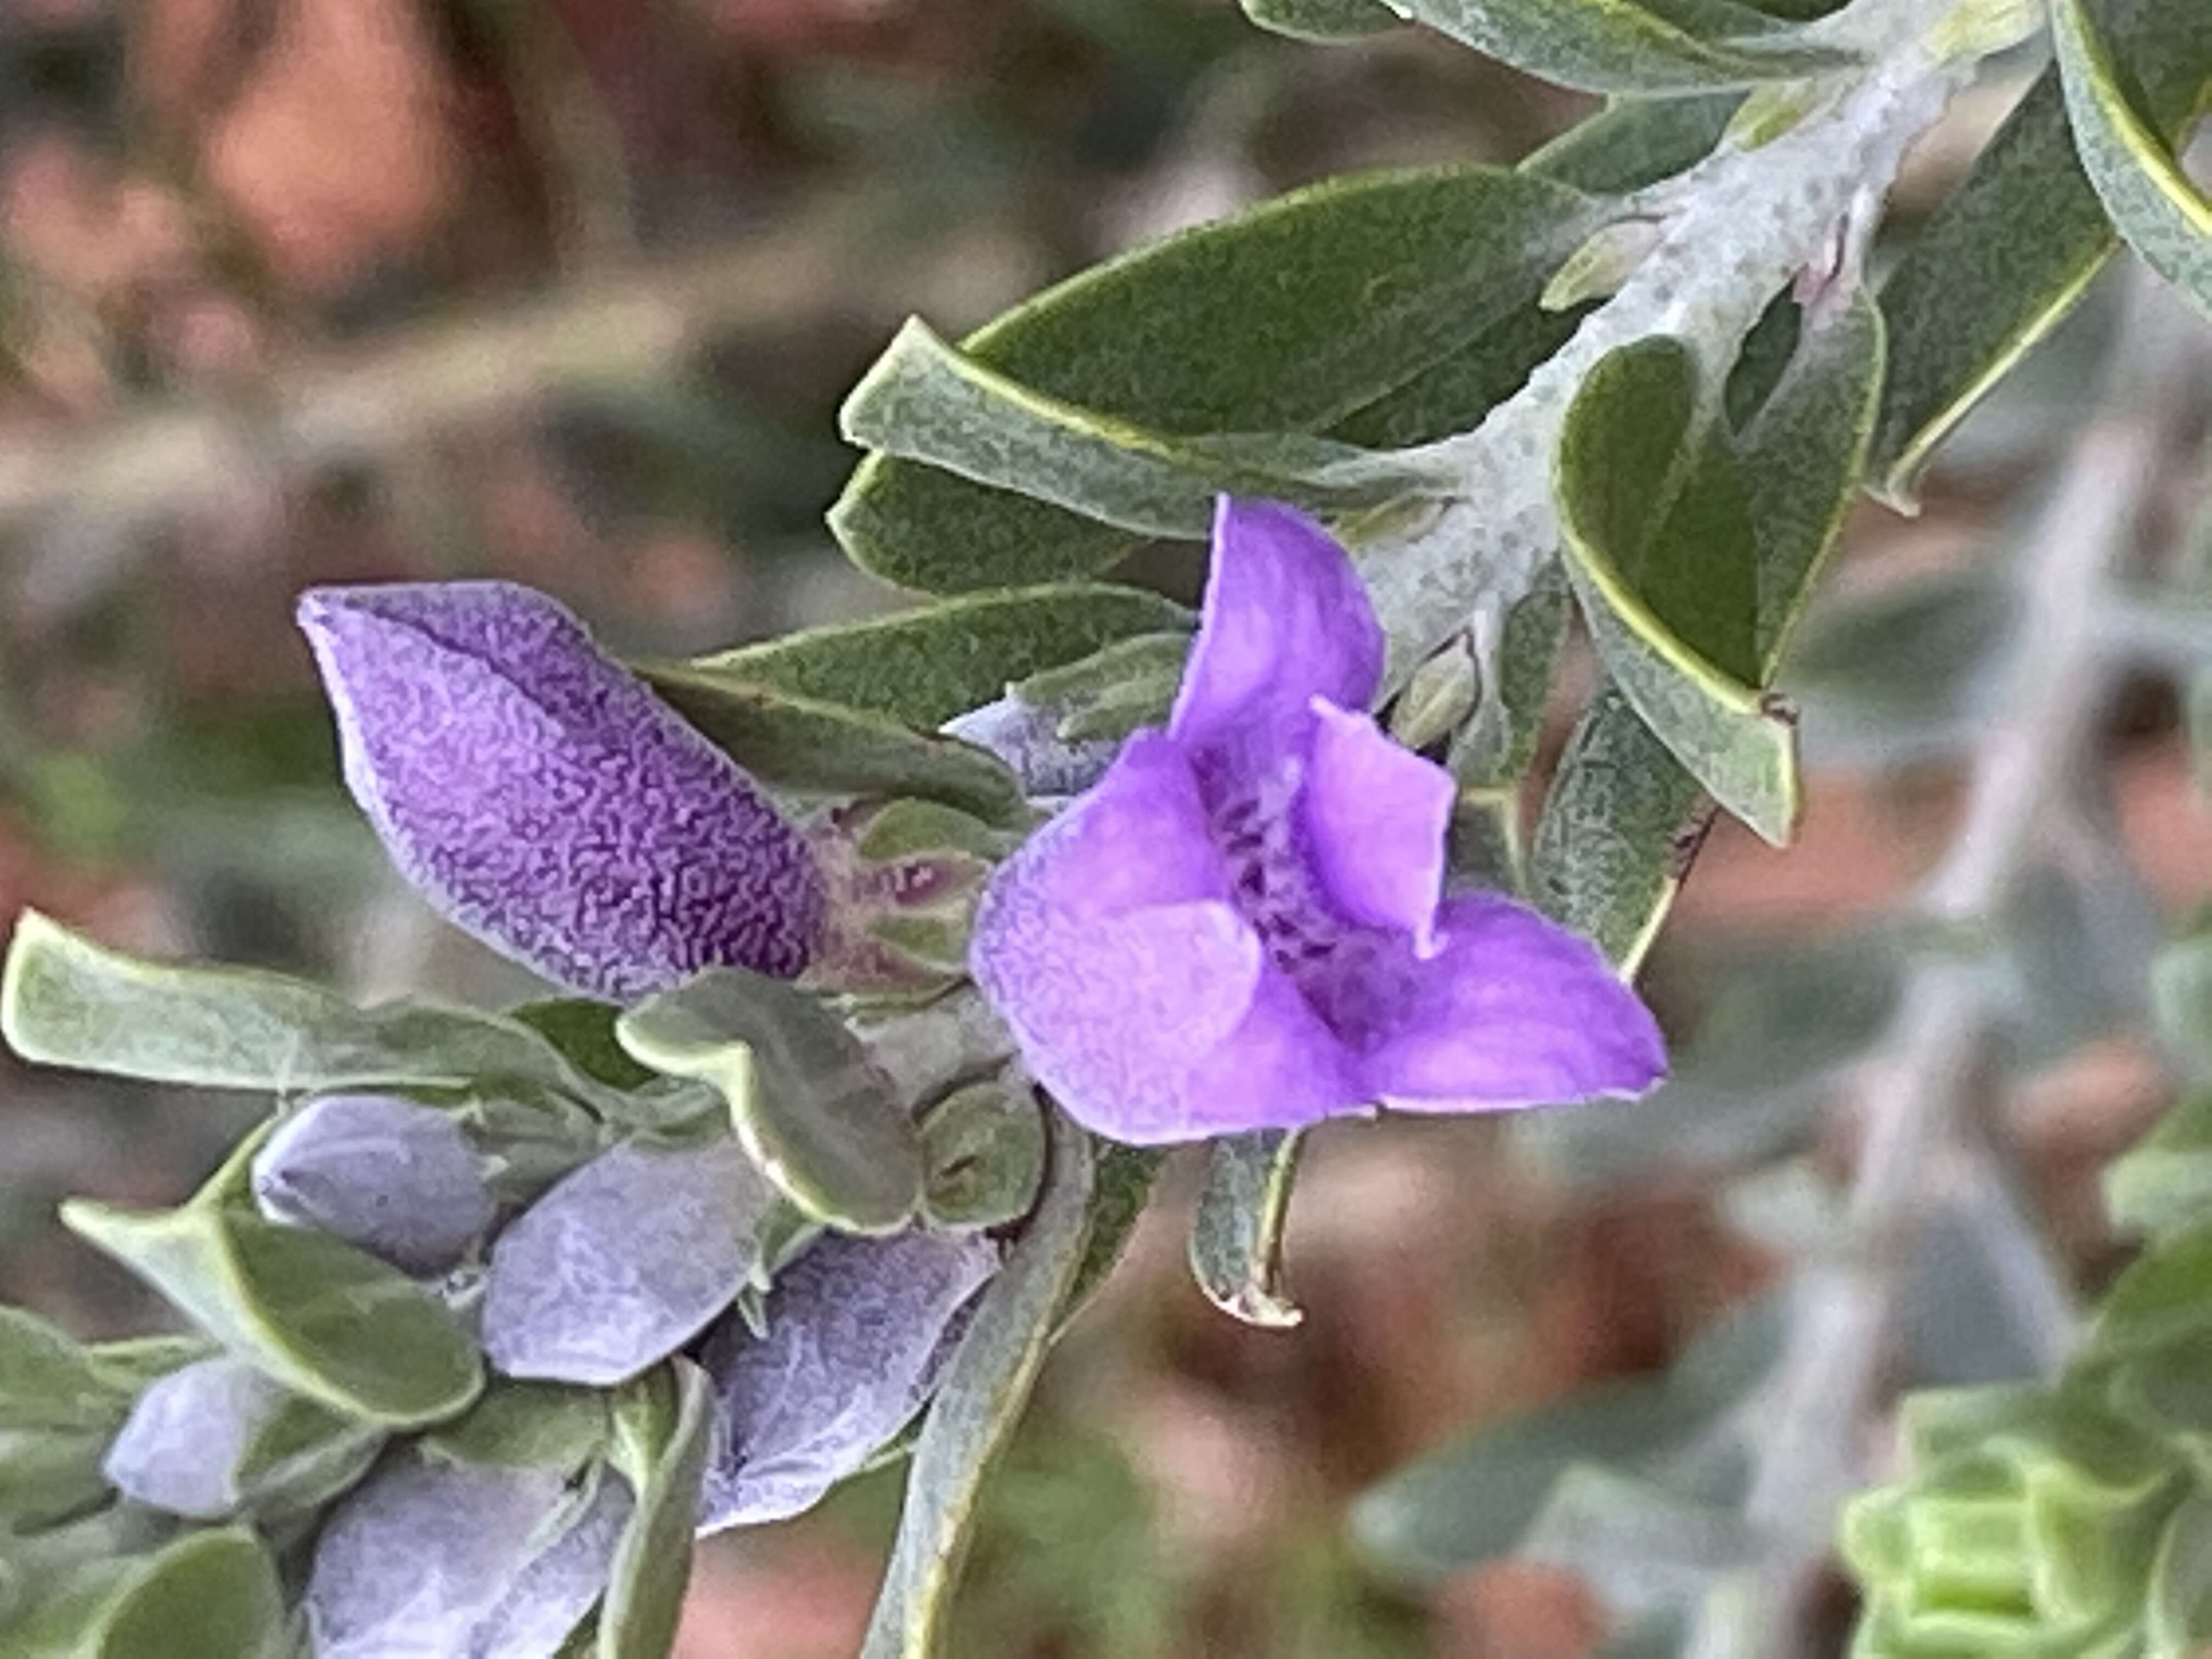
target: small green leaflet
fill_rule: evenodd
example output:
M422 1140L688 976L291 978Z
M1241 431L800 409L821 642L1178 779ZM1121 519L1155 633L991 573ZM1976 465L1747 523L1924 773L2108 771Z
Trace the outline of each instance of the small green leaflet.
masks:
M1200 1289L1216 1307L1249 1324L1278 1329L1299 1324L1303 1313L1281 1291L1281 1254L1290 1195L1303 1139L1303 1133L1272 1130L1223 1137L1207 1146L1207 1175L1193 1220L1188 1248L1191 1269Z

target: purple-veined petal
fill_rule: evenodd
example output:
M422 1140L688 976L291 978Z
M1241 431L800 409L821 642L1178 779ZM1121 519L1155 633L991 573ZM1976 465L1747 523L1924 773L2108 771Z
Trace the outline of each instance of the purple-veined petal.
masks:
M951 1237L911 1231L880 1240L827 1235L780 1273L766 1304L767 1334L757 1338L738 1318L726 1319L706 1346L702 1358L713 1380L718 1418L716 1448L702 1487L701 1530L767 1522L800 1513L869 1462L925 1402L969 1304L999 1267L999 1248L978 1235Z
M306 1599L307 1622L317 1659L394 1659L394 1656L467 1656L471 1632L492 1614L546 1545L545 1523L569 1498L564 1473L554 1469L498 1468L439 1462L403 1453L392 1457L334 1509L318 1538Z
M186 1364L152 1382L142 1391L106 1451L102 1468L109 1484L134 1501L189 1518L213 1522L228 1516L243 1502L236 1473L252 1437L285 1404L286 1391L245 1362L219 1356Z
M734 764L623 670L599 653L574 617L546 596L511 583L480 581L311 590L298 606L338 723L347 782L404 875L456 924L558 982L606 1000L630 1001L713 965L735 965L789 978L803 969L822 921L822 890L804 842Z
M492 1364L508 1376L610 1386L635 1375L691 1339L730 1304L759 1264L758 1230L776 1201L776 1193L731 1136L702 1146L665 1150L629 1143L617 1145L564 1176L501 1232L491 1253L482 1309L482 1341Z
M1315 522L1285 505L1223 497L1217 509L1210 574L1198 635L1170 719L1169 734L1194 755L1252 743L1280 744L1281 733L1304 726L1316 696L1342 708L1363 708L1373 696L1382 672L1384 643L1370 604L1345 550Z
M1231 1127L1307 1121L1350 1102L1343 1054L1327 1030L1266 958L1259 938L1230 901L1227 868L1211 837L1191 765L1174 740L1144 732L1130 740L1104 780L1000 866L979 908L969 956L976 982L1013 1031L1030 1069L1080 1123L1127 1143L1188 1139Z
M1427 962L1406 961L1374 987L1391 993L1375 1003L1375 1025L1362 1040L1362 1078L1370 1093L1398 1109L1442 1111L1498 1109L1641 1094L1659 1080L1667 1067L1662 1038L1649 1011L1591 945L1517 903L1493 895L1472 895L1448 901L1439 910L1440 951Z
M1418 955L1431 954L1434 923L1444 874L1445 840L1455 797L1453 781L1444 769L1391 741L1366 714L1348 712L1316 698L1308 761L1297 805L1304 848L1329 899L1345 918L1359 925L1409 933Z
M318 1229L356 1245L410 1273L423 1276L448 1270L491 1228L497 1211L481 1161L454 1114L397 1097L345 1092L316 1098L283 1122L252 1160L252 1187L258 1206L270 1219Z

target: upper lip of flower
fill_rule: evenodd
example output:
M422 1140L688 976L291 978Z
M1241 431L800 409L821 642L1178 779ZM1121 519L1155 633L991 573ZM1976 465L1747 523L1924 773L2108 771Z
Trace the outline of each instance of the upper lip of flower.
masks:
M1476 1109L1642 1091L1664 1070L1662 1043L1648 1012L1587 943L1495 894L1443 899L1444 840L1455 791L1443 769L1390 742L1362 711L1379 681L1383 641L1347 556L1316 526L1286 507L1224 500L1216 520L1213 567L1198 640L1166 730L1133 737L1105 777L1000 868L979 912L970 963L978 981L1009 1022L1032 1069L1075 1117L1118 1139L1172 1140L1252 1127L1293 1126L1376 1101L1425 1109Z

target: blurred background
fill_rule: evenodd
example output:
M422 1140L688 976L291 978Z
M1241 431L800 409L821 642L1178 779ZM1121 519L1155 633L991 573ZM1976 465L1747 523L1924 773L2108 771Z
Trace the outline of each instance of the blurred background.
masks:
M853 459L834 432L837 401L908 311L952 334L1111 251L1335 171L1451 159L1514 160L1593 106L1413 30L1328 49L1258 33L1228 0L5 0L0 47L0 911L35 904L131 951L249 961L318 975L364 998L416 987L493 1002L522 989L515 973L434 922L389 873L346 798L290 603L309 582L499 573L552 591L618 647L691 652L898 603L839 557L820 520ZM1795 670L1813 775L1802 842L1785 854L1717 826L1645 975L1687 1060L1664 1113L1521 1131L1498 1121L1336 1126L1316 1139L1291 1212L1287 1279L1308 1317L1295 1334L1247 1330L1207 1308L1181 1263L1192 1170L1175 1166L1121 1273L1060 1347L984 1522L956 1651L1072 1659L1211 1655L1352 1659L1589 1654L1607 1623L1589 1589L1563 1568L1381 1559L1346 1528L1347 1505L1405 1461L1593 1382L1650 1371L1773 1279L1793 1217L1850 1149L1851 1062L1892 1018L1899 906L1948 844L1963 750L1984 720L2036 495L2085 412L2116 307L2102 288L1945 449L1917 520L1863 507ZM2081 1288L2110 1275L2094 1175L2171 1097L2140 1018L2147 953L2212 891L2212 827L2194 790L2172 672L2206 644L2168 609L2112 681L2049 876L2024 885L2003 946L2018 1012L2000 1081L1984 1089L2014 1183ZM0 1292L91 1335L147 1328L156 1305L52 1221L63 1194L170 1202L265 1105L0 1066ZM896 1509L897 1474L869 1476L802 1522L714 1541L696 1573L684 1659L827 1659L854 1650ZM1941 1273L1901 1321L1895 1381L1970 1380L2027 1364ZM2197 410L2166 423L2134 563L2203 588ZM2033 66L1972 92L1911 161L1889 246L1954 182ZM1194 553L1150 560L1142 574L1188 596ZM1557 740L1590 679L1584 664L1563 688Z

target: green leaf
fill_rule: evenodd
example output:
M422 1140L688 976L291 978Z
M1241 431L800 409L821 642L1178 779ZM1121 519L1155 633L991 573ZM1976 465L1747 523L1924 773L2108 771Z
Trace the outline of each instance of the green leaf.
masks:
M2162 1346L2212 1330L2212 1223L2206 1223L2160 1238L2120 1274L2107 1292L2086 1343L2083 1352L2100 1360L2120 1360L2151 1353Z
M965 594L921 609L849 624L808 629L698 659L695 666L788 693L872 713L926 730L1002 696L1009 684L1082 659L1133 635L1188 631L1189 613L1169 599L1139 589L1096 583L1065 583Z
M113 1496L103 1473L104 1457L112 1427L97 1430L58 1429L0 1429L0 1533L41 1531L99 1510Z
M212 1357L219 1351L216 1345L195 1334L173 1334L125 1339L92 1345L86 1351L96 1366L114 1385L133 1397L148 1383L198 1360Z
M2152 1654L2178 1656L2199 1653L2212 1641L2212 1498L2200 1492L2185 1498L2167 1521L2153 1564L2145 1608L2145 1632Z
M656 1070L712 1084L728 1103L734 1127L748 1153L789 1200L810 1216L844 1231L872 1234L895 1232L915 1215L921 1200L924 1170L921 1140L905 1109L852 1033L816 999L782 981L736 969L717 969L647 1000L623 1015L617 1031L628 1053Z
M477 1089L509 1079L544 1085L580 1102L597 1103L607 1093L529 1028L501 1017L410 1001L363 1009L306 981L248 969L148 963L101 946L28 909L18 920L0 984L0 1032L24 1059L167 1083L289 1093L374 1085Z
M678 1357L620 1389L611 1408L613 1436L611 1460L636 1494L635 1510L616 1549L598 1619L597 1659L665 1659L673 1643L690 1577L700 1488L712 1443L713 1388L703 1370Z
M1534 760L1553 683L1567 640L1571 610L1568 580L1559 564L1547 564L1506 615L1494 645L1479 636L1472 642L1481 692L1474 714L1449 748L1447 765L1467 790L1504 790L1525 775Z
M2075 158L2056 69L2041 76L1983 150L1966 179L1910 246L1883 285L1880 299L1891 343L1891 363L1873 446L1874 494L1903 510L1914 510L1917 479L1932 451L1990 387L2070 311L2117 246L2111 227Z
M1774 845L1786 843L1799 809L1793 726L1747 679L1756 674L1759 559L1747 485L1717 420L1701 419L1696 360L1684 343L1658 336L1611 352L1586 378L1564 422L1557 486L1571 574L1601 655L1627 699L1679 760L1719 802Z
M921 1121L921 1135L926 1172L922 1211L927 1220L939 1228L977 1228L1003 1225L1028 1213L1042 1181L1046 1152L1044 1116L1031 1087L1018 1075L966 1085L931 1106Z
M138 1274L222 1345L293 1390L351 1417L392 1428L423 1425L457 1415L483 1389L483 1369L476 1345L457 1319L430 1291L371 1255L325 1234L267 1221L236 1201L237 1184L261 1137L248 1138L195 1198L173 1212L136 1213L84 1200L69 1200L61 1208L64 1224Z
M1650 1479L1685 1475L1745 1395L1765 1376L1778 1354L1786 1322L1779 1299L1752 1305L1723 1320L1694 1344L1664 1376L1603 1383L1478 1432L1401 1468L1357 1499L1350 1515L1353 1535L1368 1558L1395 1577L1414 1584L1433 1584L1472 1565L1515 1551L1542 1514L1563 1477L1581 1464L1608 1467Z
M1291 194L1095 267L1034 298L964 339L962 349L981 365L1054 398L1169 434L1321 431L1399 387L1508 317L1530 307L1559 262L1594 228L1601 210L1581 193L1539 178L1471 167L1357 176ZM896 582L941 592L1086 575L1110 567L1135 544L1127 533L909 462L878 455L862 462L831 514L831 527L857 563Z
M1302 1132L1273 1130L1224 1137L1209 1144L1206 1178L1194 1217L1188 1243L1189 1266L1200 1289L1214 1305L1245 1322L1265 1328L1286 1328L1300 1323L1303 1312L1281 1292L1281 1254L1290 1195L1303 1139Z
M2132 79L2087 0L2052 0L2052 29L2069 116L2082 166L2118 230L2148 264L2212 316L2212 205L2184 173L2156 118L2145 113L2129 82ZM2195 27L2205 33L2201 11Z
M2105 210L2077 158L2059 68L2046 69L1980 155L1965 180L1913 242L1887 279L1879 298L1888 330L1890 368L1872 449L1873 493L1909 511L1917 480L1931 452L1980 398L2070 311L2118 243ZM2136 69L2137 108L2162 136L2172 137L2198 106L2212 64L2212 31L2203 30L2199 0L2122 0L2102 11L2106 38L2118 59Z
M1854 56L1733 0L1400 0L1407 15L1527 73L1583 91L1639 94L1702 91L1802 77L1852 67Z
M1607 688L1592 702L1571 736L1538 821L1530 855L1531 894L1541 909L1562 925L1592 939L1623 971L1632 971L1651 941L1711 819L1704 792L1614 688Z
M623 1050L616 1036L616 1022L621 1010L613 1005L583 998L563 997L544 999L520 1005L507 1011L508 1018L538 1032L574 1066L609 1088L629 1091L648 1087L655 1079L655 1074L639 1065Z
M847 399L840 412L841 431L849 441L879 453L933 466L980 484L1017 493L1138 534L1201 540L1210 531L1218 495L1228 494L1283 500L1317 512L1353 513L1405 497L1449 493L1453 475L1411 460L1303 434L1176 436L1037 392L953 349L918 319L909 319Z
M1705 158L1717 143L1742 99L1732 92L1685 97L1621 100L1585 118L1523 159L1519 167L1595 195L1623 195L1673 177Z
M1166 1154L1158 1148L1129 1146L1094 1138L1091 1147L1094 1171L1084 1254L1058 1315L1061 1326L1072 1320L1118 1261L1151 1196Z
M1883 385L1885 346L1881 313L1863 289L1832 314L1817 314L1799 331L1796 345L1774 386L1733 441L1748 499L1758 555L1754 636L1755 681L1771 683L1816 578L1837 540L1864 467Z
M264 1546L245 1528L191 1532L144 1559L98 1563L61 1583L8 1638L14 1659L277 1659L287 1651L286 1616L275 1566Z
M0 1306L0 1429L99 1430L112 1428L127 1411L135 1392L132 1377L122 1369L107 1364L56 1328L21 1310Z
M1379 0L1238 0L1247 16L1259 27L1296 39L1323 43L1370 36L1401 24L1403 20Z
M610 1433L607 1392L581 1385L499 1377L465 1414L437 1428L416 1443L423 1455L451 1462L510 1468L580 1468L605 1445Z
M866 1633L862 1659L925 1659L939 1651L951 1595L973 1528L978 1496L988 1468L1008 1442L1056 1328L1057 1318L1084 1263L1095 1170L1088 1135L1057 1114L1052 1116L1048 1177L1038 1206L999 1273L980 1298L967 1329L950 1359L911 1457L906 1498L884 1582Z
M1054 737L1068 743L1120 738L1144 725L1164 725L1184 672L1190 645L1189 635L1181 634L1139 635L1110 645L1082 659L1033 675L1008 689L1016 702L1054 715Z
M1028 811L1017 779L996 757L975 746L951 738L921 733L883 716L773 690L720 670L675 663L632 665L664 699L749 772L769 785L807 796L910 796L935 800L999 824L1023 822Z
M2198 1092L2167 1112L2138 1143L2105 1169L2101 1179L2106 1209L2116 1230L2158 1237L2212 1220L2212 1093Z
M264 1517L288 1517L307 1513L353 1486L374 1462L388 1439L384 1429L343 1417L312 1401L295 1395L284 1399L247 1440L234 1472L242 1509Z

